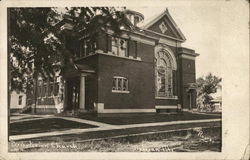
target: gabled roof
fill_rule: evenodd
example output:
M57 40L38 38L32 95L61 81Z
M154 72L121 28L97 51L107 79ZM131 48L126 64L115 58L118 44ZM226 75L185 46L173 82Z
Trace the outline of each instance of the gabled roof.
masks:
M138 23L138 27L143 28L141 29L147 30L152 26L155 24L165 16L169 19L171 24L173 25L175 30L177 33L181 38L180 40L183 41L187 40L186 39L184 35L179 28L173 19L168 11L168 9L167 9L162 13L152 17L151 18L144 21L145 22Z

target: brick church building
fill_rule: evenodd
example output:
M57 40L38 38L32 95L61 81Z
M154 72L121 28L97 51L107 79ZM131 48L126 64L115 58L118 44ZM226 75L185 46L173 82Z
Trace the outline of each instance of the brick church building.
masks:
M84 36L77 40L69 40L75 43L70 43L74 57L74 63L69 64L63 72L62 76L57 77L53 83L49 82L45 83L40 80L38 84L37 104L34 106L37 112L46 112L55 113L71 111L73 110L83 112L94 111L98 113L124 113L147 112L158 112L174 110L189 110L196 107L196 96L195 83L196 79L195 70L195 59L198 55L194 50L182 47L181 44L186 41L185 37L172 18L167 10L151 20L144 20L144 16L140 13L130 10L126 10L127 17L136 29L132 31L124 29L118 38L111 29L98 33L95 42L91 44L88 36ZM69 29L71 24L67 21L62 21L60 24L62 30Z

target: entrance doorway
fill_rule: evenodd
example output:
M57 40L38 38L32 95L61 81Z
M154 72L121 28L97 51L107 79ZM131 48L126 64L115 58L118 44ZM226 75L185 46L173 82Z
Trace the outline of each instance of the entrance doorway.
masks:
M78 110L79 108L79 104L80 88L80 77L76 77L72 78L68 78L67 81L67 105L66 110Z

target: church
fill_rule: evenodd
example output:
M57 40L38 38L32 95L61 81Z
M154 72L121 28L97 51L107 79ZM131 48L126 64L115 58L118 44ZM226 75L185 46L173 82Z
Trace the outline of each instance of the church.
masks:
M167 10L153 18L144 20L144 16L140 13L132 10L125 10L126 16L135 27L135 30L130 30L122 29L122 33L118 36L113 31L109 29L97 34L94 42L90 40L88 36L84 36L76 41L69 40L74 56L74 63L65 68L62 74L55 78L55 82L43 82L39 80L37 88L37 94L36 105L32 104L32 110L36 110L36 112L53 113L69 112L73 111L78 112L113 113L134 113L157 112L167 112L181 110L190 110L196 108L196 87L195 58L199 55L192 49L182 47L182 43L187 40ZM67 21L62 21L60 24L60 30L70 29L71 24ZM32 101L27 94L27 104L32 102Z

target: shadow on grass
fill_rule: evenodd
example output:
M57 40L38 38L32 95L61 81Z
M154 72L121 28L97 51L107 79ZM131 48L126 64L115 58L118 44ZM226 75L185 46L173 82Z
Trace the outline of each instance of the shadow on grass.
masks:
M19 122L15 122L10 124L10 135L18 135L27 134L38 133L55 131L59 131L77 128L83 129L86 128L93 128L98 126L96 126L90 125L62 119L56 118L49 118L47 119L42 119L36 120L36 119L28 121Z
M212 119L222 118L220 114L216 115L215 115L195 114L187 112L179 112L181 113L172 114L168 114L150 113L143 113L135 114L137 113L129 114L108 114L95 116L83 115L79 115L79 118L91 120L106 123L116 125L136 124L145 123L165 122L175 121L192 120Z

